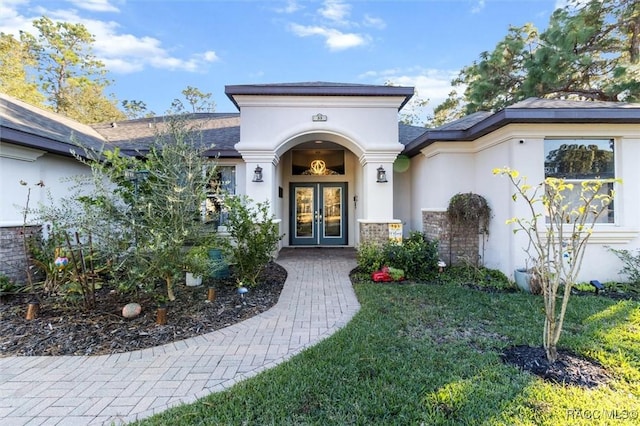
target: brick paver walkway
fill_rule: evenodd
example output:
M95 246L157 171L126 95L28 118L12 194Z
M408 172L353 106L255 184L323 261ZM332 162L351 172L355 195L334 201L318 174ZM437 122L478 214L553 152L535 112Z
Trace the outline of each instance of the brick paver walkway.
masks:
M350 248L283 249L278 261L289 273L278 304L268 311L241 323L204 335L162 346L128 353L100 356L0 357L0 425L57 425L122 424L149 416L181 403L190 403L210 393L226 389L236 383L282 362L333 333L347 323L360 308L347 275L355 266L355 250Z

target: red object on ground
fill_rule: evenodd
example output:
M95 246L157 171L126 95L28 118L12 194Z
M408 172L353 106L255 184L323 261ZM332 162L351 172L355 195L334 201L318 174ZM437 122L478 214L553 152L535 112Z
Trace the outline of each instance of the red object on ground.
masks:
M377 271L372 273L371 277L374 282L388 282L393 281L393 280L389 273L383 270L381 271Z

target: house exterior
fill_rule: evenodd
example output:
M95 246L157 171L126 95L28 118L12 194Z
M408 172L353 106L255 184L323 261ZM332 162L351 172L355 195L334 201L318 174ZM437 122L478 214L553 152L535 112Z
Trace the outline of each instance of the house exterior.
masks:
M194 114L191 120L198 123L204 143L216 145L206 154L216 161L224 188L232 194L245 194L255 201L268 201L284 235L282 246L355 246L365 241L380 241L416 230L445 241L448 227L444 213L451 197L459 192L473 192L486 197L493 211L489 236L470 235L462 248L444 244L443 258L462 250L465 256L511 275L514 268L525 266L526 237L514 233L504 222L510 217L526 215L526 206L511 201L512 189L506 180L493 176L492 168L508 166L518 170L532 182L540 182L547 176L571 172L570 177L578 181L593 176L622 178L624 183L617 188L614 206L592 236L581 279L615 280L621 265L607 247L634 249L640 247L640 174L636 165L640 156L640 105L529 99L495 113L477 113L435 129L398 124L398 112L413 96L413 87L317 83L226 86L225 92L240 112L228 114ZM0 144L0 174L2 189L0 204L0 256L7 258L6 248L22 224L22 214L15 204L23 205L27 188L18 184L19 179L29 183L44 180L48 188L55 187L54 199L62 195L62 185L51 183L65 175L89 172L69 154L75 137L94 145L118 146L125 155L144 150L153 139L158 118L86 126L0 94L1 139ZM576 166L572 149L585 151L598 160ZM33 201L45 201L44 191L32 190ZM0 265L0 273L15 273L5 262Z

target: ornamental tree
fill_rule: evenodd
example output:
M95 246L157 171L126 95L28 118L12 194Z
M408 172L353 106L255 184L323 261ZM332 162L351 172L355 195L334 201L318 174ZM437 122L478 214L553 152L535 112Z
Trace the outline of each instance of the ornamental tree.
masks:
M572 288L580 271L588 241L599 217L606 212L614 197L614 192L608 190L610 184L620 182L620 179L597 179L581 181L580 187L561 178L547 178L542 182L534 186L527 183L526 177L521 177L518 171L508 168L495 168L492 174L507 177L516 190L512 197L514 201L523 200L528 207L529 217L515 217L507 220L507 224L514 225L514 232L525 232L530 243L528 253L533 261L532 274L540 283L544 300L545 314L543 343L549 363L557 360L557 344L562 331L564 318ZM558 295L561 290L562 297L558 300Z

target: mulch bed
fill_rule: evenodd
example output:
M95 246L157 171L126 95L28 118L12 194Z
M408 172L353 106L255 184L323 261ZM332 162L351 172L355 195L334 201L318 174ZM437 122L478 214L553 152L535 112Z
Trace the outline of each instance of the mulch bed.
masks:
M28 299L28 295L16 295L0 302L0 356L21 355L98 355L119 353L148 348L199 335L226 327L266 311L277 303L287 275L286 270L272 261L260 276L259 285L242 297L237 293L234 279L211 279L198 287L176 286L176 301L167 303L167 325L156 325L156 304L151 297L142 295L138 297L122 295L105 289L98 292L96 308L90 311L60 303L54 299L45 301L40 308L36 319L25 320ZM127 319L122 316L122 307L131 301L142 305L142 313L135 318ZM215 287L216 297L212 303L206 299L209 286Z
M548 362L544 348L540 347L520 346L513 346L503 351L502 358L504 362L513 364L550 382L587 388L593 388L607 383L610 378L603 366L596 362L564 350L558 350L557 360L553 363Z

